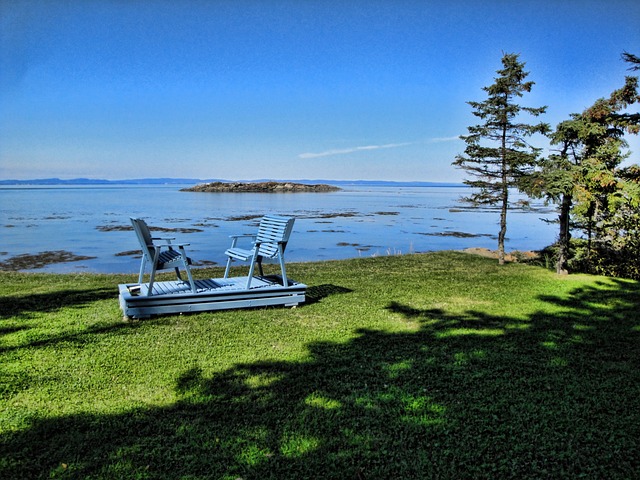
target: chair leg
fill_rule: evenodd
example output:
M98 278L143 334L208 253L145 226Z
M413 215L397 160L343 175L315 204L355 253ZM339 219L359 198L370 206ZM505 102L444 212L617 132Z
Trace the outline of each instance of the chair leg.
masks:
M188 264L185 265L186 268L185 269L187 273L188 278L191 289L194 294L197 293L197 289Z
M143 254L142 258L141 263L138 281L138 284L142 284L144 275L144 272L146 264L146 258L144 254Z
M183 247L180 247L181 253L182 262L186 271L191 289L194 294L198 292L197 291L190 269L187 258L186 253ZM176 270L178 273L178 277L182 282L182 278L180 276L178 267Z
M262 258L260 255L257 260L258 265L260 274L260 276L264 276L263 268L262 263Z
M223 278L228 278L229 273L231 264L232 263L232 259L233 258L229 257L228 258Z
M154 265L151 271L148 287L147 296L151 296L152 294L153 286L155 279L156 270L155 265Z
M251 261L249 272L246 285L246 286L247 291L250 287L255 267L256 262L254 257L252 257L250 261Z
M156 252L154 256L153 263L150 275L149 284L147 293L147 297L152 295L153 286L155 279L156 269L159 258L160 249L156 249Z
M278 256L281 268L283 283L283 287L288 287L288 281L286 273L285 265L282 248L279 245L279 251Z

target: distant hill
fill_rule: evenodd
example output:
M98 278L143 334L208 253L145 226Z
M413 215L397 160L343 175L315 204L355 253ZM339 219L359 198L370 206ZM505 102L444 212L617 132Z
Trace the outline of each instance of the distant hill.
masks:
M462 187L466 185L461 183L443 182L411 182L375 180L315 180L311 181L305 180L298 180L299 183L325 183L338 186L375 186L398 187Z
M15 180L0 180L0 185L144 185L183 184L199 183L203 181L199 179L177 178L155 178L133 179L112 180L83 178L69 179L65 180L57 178L47 178L45 179Z
M283 182L294 182L302 184L327 184L337 186L376 186L399 187L457 187L465 185L458 183L424 182L408 182L376 180L278 180L269 179L249 180L198 179L188 178L153 178L131 179L113 180L82 178L71 179L47 178L45 179L17 180L0 180L0 185L71 185L184 185L191 184L195 185L204 183L221 182L229 183L240 182L252 183L272 181Z

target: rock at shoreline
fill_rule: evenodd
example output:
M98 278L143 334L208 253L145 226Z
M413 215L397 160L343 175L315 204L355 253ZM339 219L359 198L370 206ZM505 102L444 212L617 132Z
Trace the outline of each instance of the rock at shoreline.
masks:
M181 189L181 191L194 192L212 192L263 193L327 192L331 192L340 190L340 188L330 185L324 184L306 184L287 182L259 182L253 183L229 182L214 182L210 183L197 185L193 187Z
M540 253L535 251L514 251L510 252L505 252L505 261L510 262L530 262L540 258ZM498 251L485 248L473 247L462 250L462 252L481 256L494 259L498 259Z

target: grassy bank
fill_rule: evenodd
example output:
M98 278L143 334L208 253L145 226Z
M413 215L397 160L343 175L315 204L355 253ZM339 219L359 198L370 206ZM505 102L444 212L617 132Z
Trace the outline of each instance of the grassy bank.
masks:
M493 260L460 253L440 253L289 265L290 276L309 285L308 303L295 309L274 308L169 316L124 323L117 303L117 284L132 280L135 276L0 274L0 478L275 478L636 478L640 469L640 283L589 276L558 277L540 268L513 263L499 268ZM198 278L222 276L220 269L197 270Z

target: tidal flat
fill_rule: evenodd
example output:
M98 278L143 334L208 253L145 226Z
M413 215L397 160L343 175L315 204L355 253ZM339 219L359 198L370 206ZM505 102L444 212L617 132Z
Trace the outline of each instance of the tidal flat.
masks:
M466 187L345 187L335 192L259 193L198 193L181 191L181 185L113 186L0 188L0 201L4 207L0 214L3 245L0 254L0 269L60 273L83 272L110 273L136 273L139 268L139 246L130 223L129 217L142 217L159 236L170 236L182 243L189 243L188 254L196 265L222 264L225 260L224 252L230 245L229 235L254 233L261 217L266 214L278 214L297 218L286 253L287 261L315 261L471 248L496 249L498 211L490 208L471 208L459 201L467 192ZM544 221L553 220L556 215L553 209L540 202L527 208L519 207L509 212L506 249L523 251L541 249L552 243L557 234L555 225Z

